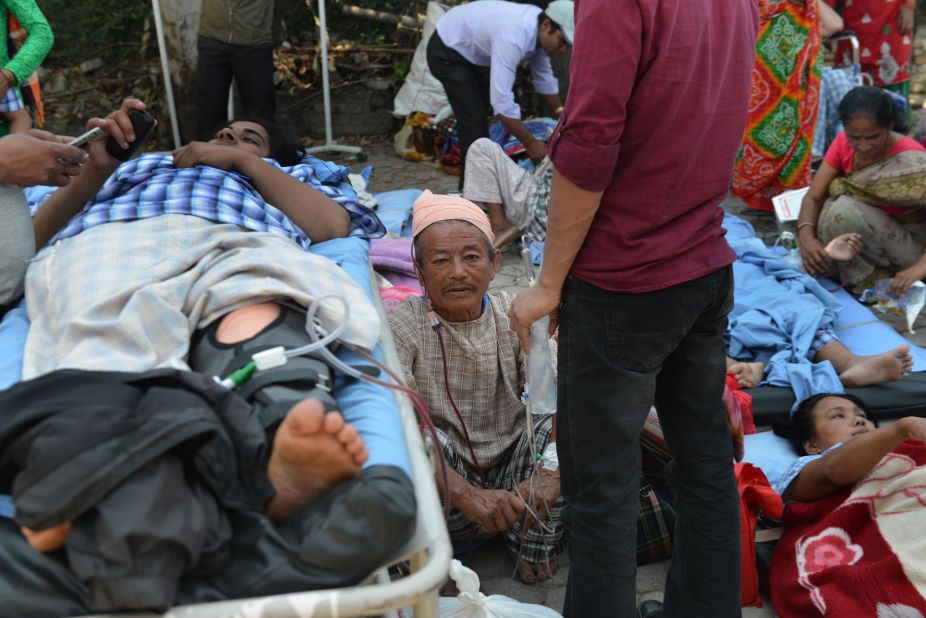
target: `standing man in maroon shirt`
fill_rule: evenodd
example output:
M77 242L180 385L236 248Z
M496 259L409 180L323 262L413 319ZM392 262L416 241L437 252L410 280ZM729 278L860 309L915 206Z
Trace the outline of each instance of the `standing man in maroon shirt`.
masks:
M732 301L732 251L723 238L721 201L725 198L746 118L758 20L755 0L576 0L575 36L568 101L548 150L555 168L542 273L537 285L517 297L511 310L512 325L527 347L527 327L543 315L560 310L558 441L571 563L564 612L566 617L629 617L635 614L635 547L640 465L639 436L650 405L655 403L675 461L671 475L677 501L679 522L665 592L663 615L720 618L740 615L740 556L738 499L732 467L733 453L721 402L725 370L723 333Z

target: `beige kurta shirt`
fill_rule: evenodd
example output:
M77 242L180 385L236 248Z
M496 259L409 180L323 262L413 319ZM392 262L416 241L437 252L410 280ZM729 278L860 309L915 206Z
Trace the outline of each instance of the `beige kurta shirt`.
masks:
M449 390L463 418L480 466L487 469L501 463L503 454L513 445L525 429L526 409L520 398L526 375L526 368L520 344L509 323L507 312L515 296L505 292L489 294L487 306L479 318L466 322L449 322L439 317L445 350ZM470 465L475 467L460 424L448 398L438 336L428 323L426 302L421 297L408 297L388 314L400 361L408 386L418 391L426 400L434 425L450 436L458 454Z

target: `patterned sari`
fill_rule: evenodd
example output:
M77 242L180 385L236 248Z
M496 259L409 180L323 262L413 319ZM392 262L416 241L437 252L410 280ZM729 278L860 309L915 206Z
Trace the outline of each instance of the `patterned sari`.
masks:
M818 8L816 1L799 2L795 0L760 0L760 25L747 122L742 145L736 161L733 179L733 194L742 198L751 208L772 211L771 198L783 191L808 186L811 180L810 160L819 102L820 71L819 62L820 45Z
M860 290L870 286L879 278L889 277L915 263L926 247L926 152L911 150L901 152L853 172L848 176L834 179L829 188L829 196L818 219L818 233L821 241L826 244L843 233L858 233L863 237L864 247L856 258L839 264L840 274L844 282ZM908 208L898 214L890 215L878 206L902 206Z

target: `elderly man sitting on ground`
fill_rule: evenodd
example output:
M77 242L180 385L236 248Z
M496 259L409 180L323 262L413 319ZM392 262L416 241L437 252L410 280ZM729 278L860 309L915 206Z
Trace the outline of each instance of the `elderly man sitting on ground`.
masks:
M535 454L530 447L526 409L521 397L526 375L526 359L506 315L514 297L504 292L486 294L499 265L500 255L493 247L494 238L488 218L478 206L462 198L425 193L415 202L413 218L414 256L425 297L409 297L388 315L407 384L422 394L427 403L448 468L446 482L440 471L436 478L444 500L450 503L449 531L460 552L496 533L503 533L508 552L516 560L521 579L527 583L545 580L557 570L556 549L562 535L560 485L555 455L553 416L536 417L533 429ZM536 453L545 453L538 467Z

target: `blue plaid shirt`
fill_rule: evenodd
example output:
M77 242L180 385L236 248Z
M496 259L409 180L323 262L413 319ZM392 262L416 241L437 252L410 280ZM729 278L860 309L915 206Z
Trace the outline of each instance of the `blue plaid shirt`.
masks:
M23 101L18 87L14 86L7 89L7 91L3 97L0 97L0 112L5 113L16 111L24 107Z
M186 168L175 168L170 154L144 154L121 165L104 184L93 200L53 238L51 242L75 236L92 227L113 222L139 220L169 214L192 215L218 223L237 225L252 231L266 232L290 238L307 250L312 240L281 211L265 201L246 175L202 165ZM301 163L285 168L269 158L265 160L339 204L349 212L351 223L350 236L374 238L384 235L385 227L372 211L360 205L355 192L347 181L348 169L313 157L306 157Z

